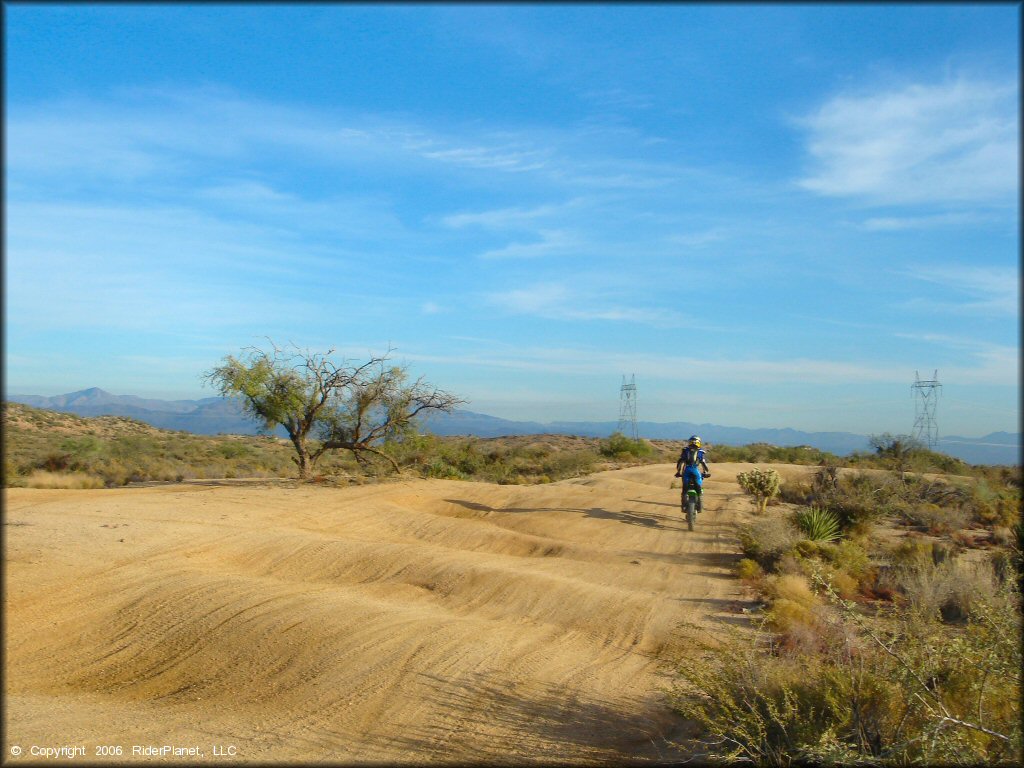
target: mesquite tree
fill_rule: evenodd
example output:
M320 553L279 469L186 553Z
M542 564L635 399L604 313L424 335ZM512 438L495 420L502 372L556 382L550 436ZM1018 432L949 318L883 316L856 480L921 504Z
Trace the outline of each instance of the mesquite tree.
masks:
M271 352L250 346L238 357L226 356L221 365L208 372L205 377L224 396L238 396L246 414L261 421L268 432L279 424L285 429L293 446L300 479L307 479L319 458L329 450L350 450L361 464L367 453L379 456L390 462L396 472L401 472L397 462L379 447L385 440L402 435L411 429L416 416L427 410L449 411L464 401L419 379L410 383L406 367L389 365L389 354L373 357L360 364L333 361L334 348L322 354L301 349L293 345L286 350L271 343Z

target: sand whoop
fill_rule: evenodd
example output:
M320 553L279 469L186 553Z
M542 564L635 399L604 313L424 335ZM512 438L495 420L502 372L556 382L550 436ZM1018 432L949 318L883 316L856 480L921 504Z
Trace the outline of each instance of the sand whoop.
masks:
M661 702L665 662L683 652L679 627L736 622L742 591L728 569L736 558L732 525L751 505L733 482L737 465L716 465L696 532L685 531L670 465L653 465L538 486L505 486L441 480L415 480L343 489L201 482L157 487L68 491L7 489L6 734L10 743L83 746L90 758L100 745L142 745L234 749L233 761L589 761L672 759L683 755L671 742L686 728ZM152 760L124 753L118 760Z

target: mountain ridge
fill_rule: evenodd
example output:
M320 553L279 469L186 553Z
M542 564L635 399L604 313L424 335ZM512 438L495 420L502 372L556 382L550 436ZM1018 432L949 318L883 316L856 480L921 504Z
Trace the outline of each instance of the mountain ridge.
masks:
M218 396L193 400L164 400L112 394L96 386L82 390L50 397L35 395L10 394L4 399L35 407L87 416L113 415L134 418L158 428L202 434L258 434L260 425L244 414L238 400ZM790 428L745 428L704 423L638 421L638 436L650 439L684 439L691 434L700 434L706 443L732 445L763 443L784 446L806 445L840 455L869 449L868 436L846 432L806 432ZM571 434L587 437L608 437L616 428L619 422L559 421L546 423L510 420L465 410L458 410L450 414L432 413L421 422L424 430L439 435L471 435L480 437L535 434ZM939 439L939 451L974 464L1021 464L1021 434L999 431L977 438L950 436ZM284 435L279 427L275 434Z

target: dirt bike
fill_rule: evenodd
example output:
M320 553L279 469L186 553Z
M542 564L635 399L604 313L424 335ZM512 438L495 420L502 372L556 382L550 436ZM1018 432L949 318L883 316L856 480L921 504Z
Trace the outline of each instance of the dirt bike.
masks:
M691 480L687 481L684 475L676 472L676 477L684 477L683 486L681 494L681 508L688 525L688 530L693 531L698 511L701 509L702 488ZM705 479L710 477L710 473L701 473L701 477Z

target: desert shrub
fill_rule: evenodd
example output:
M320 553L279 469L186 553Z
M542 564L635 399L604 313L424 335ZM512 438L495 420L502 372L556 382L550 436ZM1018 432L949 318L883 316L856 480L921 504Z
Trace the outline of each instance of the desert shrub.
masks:
M795 512L794 521L796 525L808 540L814 542L831 542L840 538L840 529L838 516L827 509L813 506L808 509Z
M895 478L874 478L862 472L841 477L830 508L838 514L842 527L846 530L862 531L867 529L872 523L887 515L892 513L897 491Z
M991 537L992 544L1002 547L1008 547L1012 545L1015 539L1013 531L1007 527L997 526L992 530Z
M948 559L950 554L945 548L936 547L936 542L916 537L908 537L887 552L887 558L893 568L897 571L901 570L926 568L930 565L936 565Z
M936 555L944 550L923 546L909 550L900 566L890 571L888 577L910 612L930 619L937 617L948 623L961 623L971 617L973 608L979 600L990 599L999 588L999 579L991 561L967 562L952 557Z
M953 629L920 617L895 614L883 625L868 621L826 587L835 610L819 614L828 621L830 642L820 644L817 652L788 652L776 643L766 648L764 635L725 634L723 643L694 642L695 657L679 668L679 681L669 696L673 709L702 726L701 742L710 757L765 765L818 764L871 765L1013 763L1021 756L1020 689L1020 599L1015 587L1008 586L980 601L962 628Z
M971 520L968 513L960 509L949 507L943 507L933 503L924 503L907 507L902 510L901 516L905 522L923 529L933 534L947 534L965 528Z
M952 474L967 474L970 469L969 465L959 459L930 450L918 440L906 435L893 435L887 433L870 437L869 441L874 451L875 461L872 465L893 470L901 474L911 471L918 472L938 472Z
M449 479L465 479L461 472L444 458L439 456L434 458L423 467L423 475L430 478Z
M553 453L543 459L540 466L543 475L557 479L576 477L592 471L596 462L596 456L592 451L582 450L572 450Z
M104 462L102 466L98 468L98 472L107 487L113 487L126 485L129 481L131 474L130 469L123 464L120 460L113 459Z
M68 458L67 463L70 468L89 471L100 461L106 452L106 443L94 435L84 435L77 437L70 437L61 441L60 449Z
M754 521L739 528L739 542L744 556L755 561L766 571L772 572L782 557L796 546L803 538L798 529L787 519L765 519Z
M808 446L777 446L765 443L755 443L742 446L715 445L715 460L723 462L758 463L781 463L803 465L812 465L830 461L839 461L838 457L830 453Z
M839 597L847 600L851 600L858 596L861 592L861 584L852 575L840 570L827 571L826 575L829 580L832 587Z
M774 632L782 647L790 650L817 651L825 640L825 627L820 614L823 604L813 591L806 576L795 573L785 573L768 577L765 581L765 593L769 603L764 615L766 626Z
M72 455L66 452L50 452L43 457L36 466L45 472L56 473L69 470L73 461Z
M992 526L1011 527L1020 517L1021 498L1019 489L1007 486L1000 488L992 488L985 479L980 479L974 484L968 508L974 521L986 526Z
M53 472L42 470L36 470L27 477L24 482L25 487L45 489L91 489L104 487L104 481L100 478L80 472Z
M794 575L770 576L766 581L765 594L773 601L783 599L807 608L811 608L821 603L811 588L810 582L805 577Z
M823 559L833 567L836 572L846 574L853 579L861 587L867 586L875 581L877 573L867 550L859 541L851 539L844 539L835 543L823 543L818 546Z
M445 459L457 469L460 474L465 477L471 477L480 473L489 462L487 457L482 454L474 441L468 441L453 446L444 453Z
M693 658L679 669L679 682L668 696L673 708L685 718L695 721L704 729L706 747L712 749L715 757L775 766L789 765L807 744L815 744L839 713L834 713L822 687L807 684L815 678L805 662L789 657L766 657L764 648L733 633L722 644L694 643Z
M738 473L737 481L745 493L754 496L759 512L763 514L770 499L778 494L781 480L777 472L772 469L762 470L755 468L746 472Z
M643 440L632 440L620 432L615 432L605 441L601 444L600 452L603 456L622 459L631 457L642 458L653 455L655 451L651 445Z
M747 558L742 558L737 564L736 569L738 577L746 581L759 582L764 576L764 571L755 559Z
M8 455L4 455L3 460L3 482L5 487L10 487L22 485L24 480L24 475L20 465Z
M234 459L251 456L253 452L249 446L240 441L227 441L216 446L215 452L226 459Z
M810 484L800 481L792 482L788 481L780 486L778 499L785 503L806 506L810 506L817 503L818 498L815 494Z
M991 551L988 557L993 573L999 584L1003 584L1009 579L1019 578L1020 564L1017 556L1012 549L1004 548L1000 548Z

